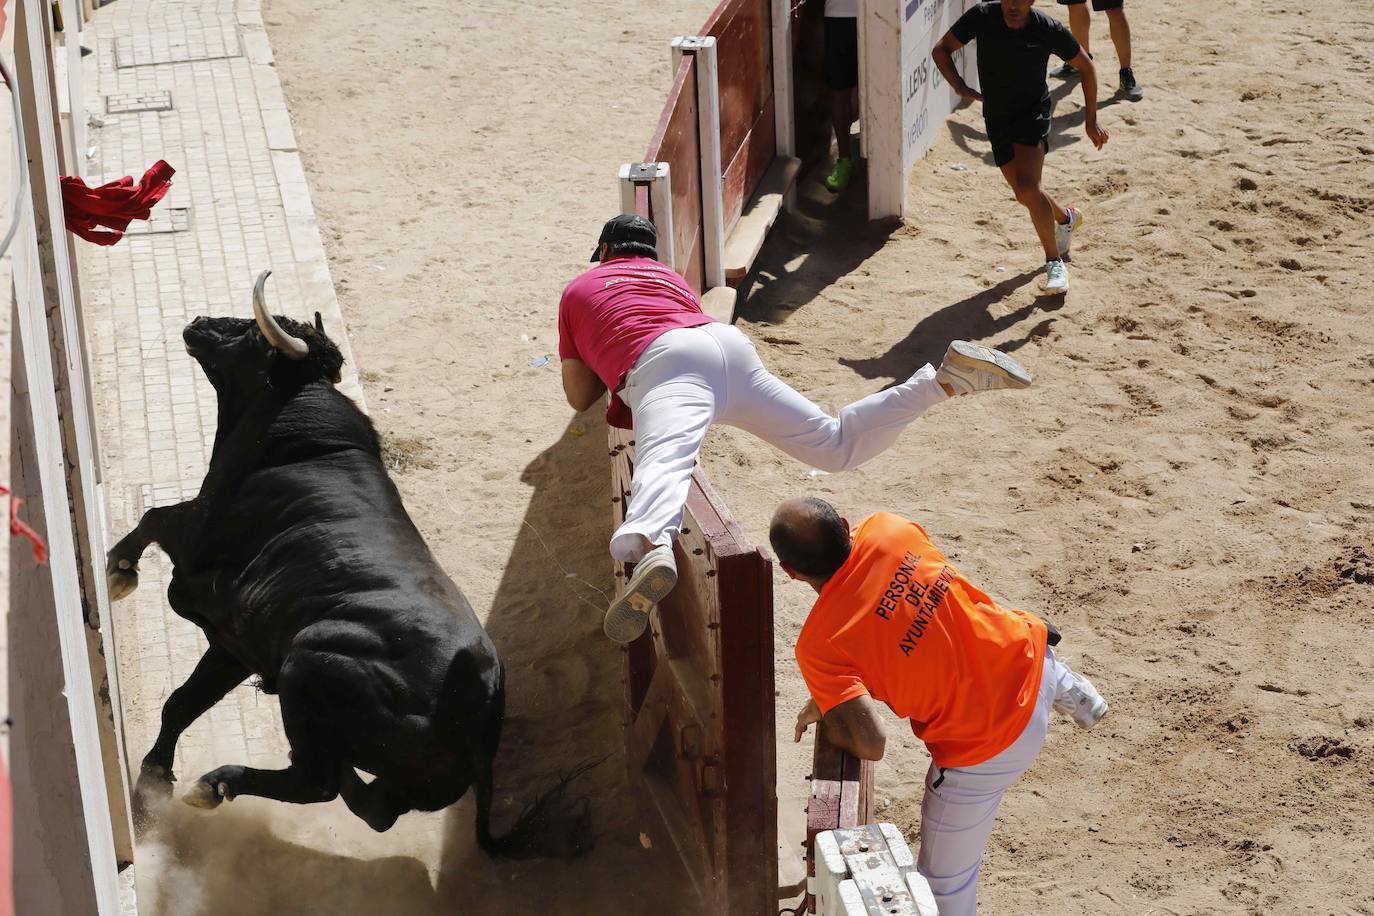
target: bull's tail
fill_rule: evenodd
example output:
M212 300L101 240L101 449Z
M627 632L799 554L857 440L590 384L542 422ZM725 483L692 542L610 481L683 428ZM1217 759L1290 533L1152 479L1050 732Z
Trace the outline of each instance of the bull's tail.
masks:
M477 800L476 834L479 846L490 855L508 858L575 858L590 850L592 845L589 811L589 799L585 796L568 801L567 790L573 782L605 760L605 756L582 762L561 776L557 784L526 806L509 832L499 837L493 835L489 826L493 795L493 779L490 765L479 777L476 784Z
M479 847L489 855L510 858L532 858L547 857L574 858L591 849L589 801L585 796L567 803L567 790L574 781L604 761L606 757L584 761L560 777L557 784L527 805L509 832L499 838L491 832L490 821L494 792L493 764L499 741L504 709L504 672L488 725L487 746L478 762L475 788L477 797L476 836Z

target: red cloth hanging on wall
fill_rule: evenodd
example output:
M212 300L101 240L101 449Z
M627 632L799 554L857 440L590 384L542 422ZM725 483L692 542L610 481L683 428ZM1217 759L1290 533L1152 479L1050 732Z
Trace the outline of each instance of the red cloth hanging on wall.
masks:
M146 173L136 185L131 175L92 189L79 177L61 177L61 184L66 227L84 239L96 244L108 246L119 242L132 219L149 219L151 208L167 194L175 169L160 159Z
M10 533L12 537L24 537L28 539L31 545L35 561L40 564L47 563L47 546L39 534L26 522L18 516L18 511L25 501L13 495L7 487L0 485L0 496L10 496L9 521Z

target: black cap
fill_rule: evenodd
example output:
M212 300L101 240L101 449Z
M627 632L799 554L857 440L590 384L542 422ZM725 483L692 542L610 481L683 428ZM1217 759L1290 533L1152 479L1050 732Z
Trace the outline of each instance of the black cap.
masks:
M644 217L634 214L622 214L607 221L603 227L597 245L589 259L593 262L598 262L601 246L609 242L613 248L619 243L639 243L657 248L657 233L654 224Z

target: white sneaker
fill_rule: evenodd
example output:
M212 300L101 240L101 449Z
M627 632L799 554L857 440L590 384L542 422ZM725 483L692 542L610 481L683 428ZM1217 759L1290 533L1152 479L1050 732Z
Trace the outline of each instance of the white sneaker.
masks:
M1061 260L1069 260L1070 249L1074 232L1080 228L1084 219L1081 211L1071 206L1065 208L1069 219L1068 223L1056 223L1055 232L1058 253Z
M1032 380L1031 374L1014 359L1001 351L976 345L966 341L953 341L948 347L942 363L935 376L935 382L950 385L958 395L969 394L980 391L1012 388L1019 389L1028 387Z
M1110 710L1110 706L1087 678L1077 675L1074 686L1060 694L1053 703L1055 709L1068 715L1083 729L1093 729Z
M1046 274L1040 285L1042 292L1049 295L1060 295L1066 293L1069 287L1069 280L1066 265L1062 260L1051 260L1046 263Z
M603 622L603 631L608 638L619 643L628 643L639 637L647 627L650 611L676 586L677 572L671 545L657 546L645 555L636 566L624 593L610 605Z

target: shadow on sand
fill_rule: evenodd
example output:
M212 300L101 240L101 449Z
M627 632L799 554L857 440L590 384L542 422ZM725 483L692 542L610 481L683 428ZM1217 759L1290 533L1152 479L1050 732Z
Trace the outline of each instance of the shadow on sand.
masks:
M749 276L738 287L739 316L758 322L782 325L796 311L811 303L822 291L851 273L885 245L893 231L900 226L899 220L867 221L867 184L862 159L852 184L841 194L833 194L822 183L829 167L828 163L814 167L798 182L796 212L783 212L764 245ZM812 251L825 251L825 257L808 257Z
M555 783L562 774L593 757L609 757L569 787L568 802L589 801L595 848L579 859L496 860L477 849L474 834L475 803L470 795L445 814L443 854L437 878L437 894L453 914L657 912L671 904L673 912L693 914L699 905L666 836L660 832L655 817L637 808L638 791L629 786L625 771L623 719L622 650L603 636L601 626L606 600L613 588L607 544L612 530L606 428L595 407L575 421L523 470L522 481L533 488L519 532L485 624L505 665L508 689L505 725L497 763L493 830L498 836L510 828L523 807ZM652 844L646 850L640 833Z
M1064 306L1065 297L1037 294L1030 302L997 318L988 310L1043 273L1037 268L1009 278L974 295L938 310L919 321L906 337L878 356L862 358L842 358L838 361L867 379L886 379L891 385L904 381L927 362L938 367L948 341L958 339L969 340L1012 353L1030 341L1046 336L1051 330L1053 317L1045 318L1024 334L1000 340L993 338L1035 314L1037 310L1056 311Z

